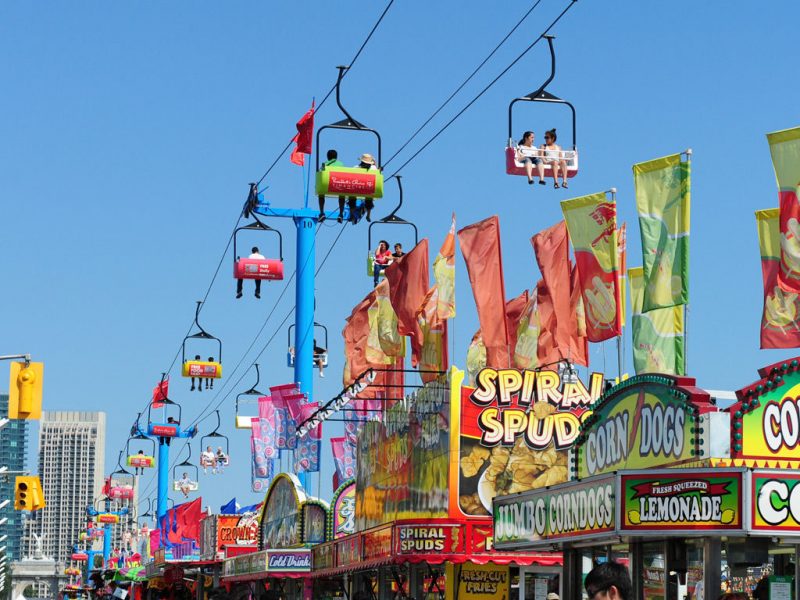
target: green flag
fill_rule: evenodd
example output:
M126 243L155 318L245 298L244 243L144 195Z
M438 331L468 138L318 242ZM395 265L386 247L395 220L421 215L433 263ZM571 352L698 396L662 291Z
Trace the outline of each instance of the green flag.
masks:
M686 304L688 299L689 232L690 218L690 162L681 162L681 154L671 156L633 165L637 207L639 218L643 254L644 284L643 312L648 312L654 309Z
M645 283L642 267L628 269L629 286L631 291L631 323L634 367L636 373L657 373L677 375L684 375L684 315L682 306L655 309L647 312L641 311L645 293Z

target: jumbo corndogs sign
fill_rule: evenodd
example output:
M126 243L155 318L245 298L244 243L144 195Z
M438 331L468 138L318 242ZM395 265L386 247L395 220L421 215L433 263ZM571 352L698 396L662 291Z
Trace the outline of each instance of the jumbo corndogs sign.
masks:
M451 448L457 449L458 463L451 465L450 488L459 492L451 495L451 515L490 516L493 498L497 495L511 494L561 483L568 479L568 452L579 434L582 420L591 414L590 407L600 397L604 384L603 373L593 373L586 384L575 376L566 381L554 370L526 370L485 368L476 376L476 388L460 387L460 379L453 378L454 388L451 392Z

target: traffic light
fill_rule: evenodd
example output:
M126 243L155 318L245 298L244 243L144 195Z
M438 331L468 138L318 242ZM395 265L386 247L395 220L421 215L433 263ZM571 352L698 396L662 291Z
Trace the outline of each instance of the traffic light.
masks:
M42 403L43 369L43 363L31 362L12 362L10 372L9 395L9 412L8 417L12 419L40 419Z
M15 510L25 510L34 511L45 507L45 502L39 478L38 476L17 476L15 482L15 501L14 506Z

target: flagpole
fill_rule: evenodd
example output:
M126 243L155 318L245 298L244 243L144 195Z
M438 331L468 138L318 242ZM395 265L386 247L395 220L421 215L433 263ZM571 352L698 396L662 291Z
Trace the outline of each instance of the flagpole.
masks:
M683 367L684 375L688 375L688 327L689 305L688 300L684 305L684 354ZM683 153L686 157L686 162L690 165L693 152L691 148L687 148ZM687 289L688 287L688 280L687 282ZM688 260L687 256L686 260Z
M620 335L616 339L617 350L618 368L618 377L620 382L622 381L623 369L623 354L622 341L624 329L624 326L620 328Z

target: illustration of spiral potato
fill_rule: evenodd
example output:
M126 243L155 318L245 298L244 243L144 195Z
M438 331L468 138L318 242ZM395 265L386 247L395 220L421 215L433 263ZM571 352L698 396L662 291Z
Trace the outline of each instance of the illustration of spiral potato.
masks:
M613 284L606 284L596 275L592 280L592 289L587 289L585 293L588 306L588 311L590 319L596 324L608 326L615 320L617 311L615 295L613 288Z

